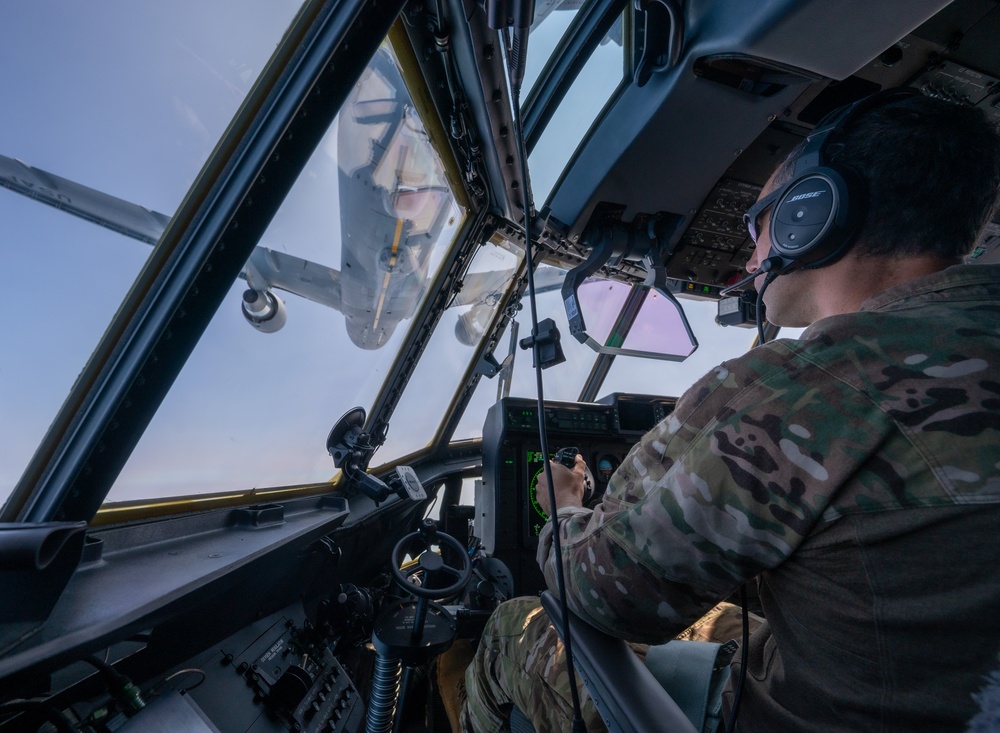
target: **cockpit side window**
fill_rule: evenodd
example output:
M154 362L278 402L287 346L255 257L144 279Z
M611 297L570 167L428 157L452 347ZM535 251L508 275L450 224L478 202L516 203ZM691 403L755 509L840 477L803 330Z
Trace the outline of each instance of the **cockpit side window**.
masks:
M5 300L16 315L0 322L0 504L4 504L161 234L298 10L299 2L178 0L174 3L68 4L53 12L52 3L33 3L5 9L0 31L0 61L8 72L0 75L0 94L7 112L0 134L0 207L0 232L6 265Z
M255 489L326 484L336 473L323 441L331 425L354 405L370 409L425 298L467 215L447 183L444 163L403 79L399 61L387 42L377 52L282 205L149 426L108 496L109 503L203 494L245 494Z

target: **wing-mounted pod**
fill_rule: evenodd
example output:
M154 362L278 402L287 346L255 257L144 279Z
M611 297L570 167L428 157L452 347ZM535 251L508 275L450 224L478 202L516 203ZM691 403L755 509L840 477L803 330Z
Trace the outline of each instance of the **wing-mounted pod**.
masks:
M273 333L279 330L286 324L287 314L284 302L270 290L259 290L249 287L242 295L241 308L244 316L250 325L263 333Z
M494 307L490 304L482 303L474 306L458 318L455 325L455 334L458 341L467 346L477 346L488 326L493 314Z

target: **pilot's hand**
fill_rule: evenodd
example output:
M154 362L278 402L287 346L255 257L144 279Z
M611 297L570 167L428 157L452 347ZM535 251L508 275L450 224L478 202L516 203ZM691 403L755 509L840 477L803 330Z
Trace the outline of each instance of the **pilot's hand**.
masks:
M570 507L582 507L585 488L587 466L583 458L578 453L575 458L574 468L570 469L556 461L550 461L551 471L555 492L557 508ZM551 515L549 504L549 494L546 473L542 472L537 479L536 499L545 513Z

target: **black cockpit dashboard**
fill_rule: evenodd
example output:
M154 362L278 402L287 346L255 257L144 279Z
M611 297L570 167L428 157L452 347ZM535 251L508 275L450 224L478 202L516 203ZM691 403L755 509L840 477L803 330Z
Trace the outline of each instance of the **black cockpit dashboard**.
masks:
M523 398L508 398L495 403L488 413L484 429L483 476L476 495L476 531L486 552L505 563L512 573L515 588L522 593L539 593L547 586L535 560L539 532L550 517L539 506L535 497L535 483L544 466L538 435L538 409L535 401ZM543 418L551 454L561 447L576 447L589 467L588 486L584 501L589 505L597 503L606 490L612 474L625 459L632 446L648 431L673 411L674 399L615 393L595 403L572 403L546 402Z
M542 461L537 442L537 407L530 399L506 398L491 408L484 431L482 462L457 456L437 470L481 475L473 506L447 505L437 529L457 538L458 548L431 540L448 565L470 557L472 565L459 590L441 598L432 591L439 586L414 559L402 565L440 604L427 601L428 617L419 642L408 637L419 601L391 577L389 556L419 558L422 540L415 531L399 545L400 527L419 529L429 503L393 496L379 506L364 495L303 497L92 530L87 536L81 564L45 625L26 627L22 638L4 637L5 653L0 659L0 679L11 704L0 712L0 730L35 730L69 717L74 730L358 731L372 728L394 709L401 676L409 665L420 678L403 686L424 690L408 715L418 720L430 685L424 667L456 638L474 641L496 603L518 594L541 592L545 584L533 562L539 524L545 518L533 498L533 484ZM547 402L544 417L553 444L574 445L594 468L591 502L599 501L611 474L640 436L672 411L673 399L640 395L614 394L595 403ZM423 474L432 496L454 494L454 482ZM407 633L380 646L379 637L401 628ZM19 710L16 700L36 702Z

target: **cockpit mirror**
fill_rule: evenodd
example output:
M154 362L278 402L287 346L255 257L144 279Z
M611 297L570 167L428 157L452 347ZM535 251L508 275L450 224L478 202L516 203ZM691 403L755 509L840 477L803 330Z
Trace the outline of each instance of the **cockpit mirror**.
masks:
M654 226L643 229L628 225L598 226L585 230L580 241L591 249L587 259L568 272L562 284L561 291L571 335L600 354L674 361L683 361L697 349L698 344L681 305L671 292L665 268L657 263L665 232ZM645 262L646 279L641 286L595 278L596 273L613 258Z
M628 356L673 361L684 361L697 349L698 343L680 304L670 291L661 268L654 268L645 285L637 285L591 277L578 285L573 292L568 292L564 283L563 295L571 332L577 340L601 354Z

